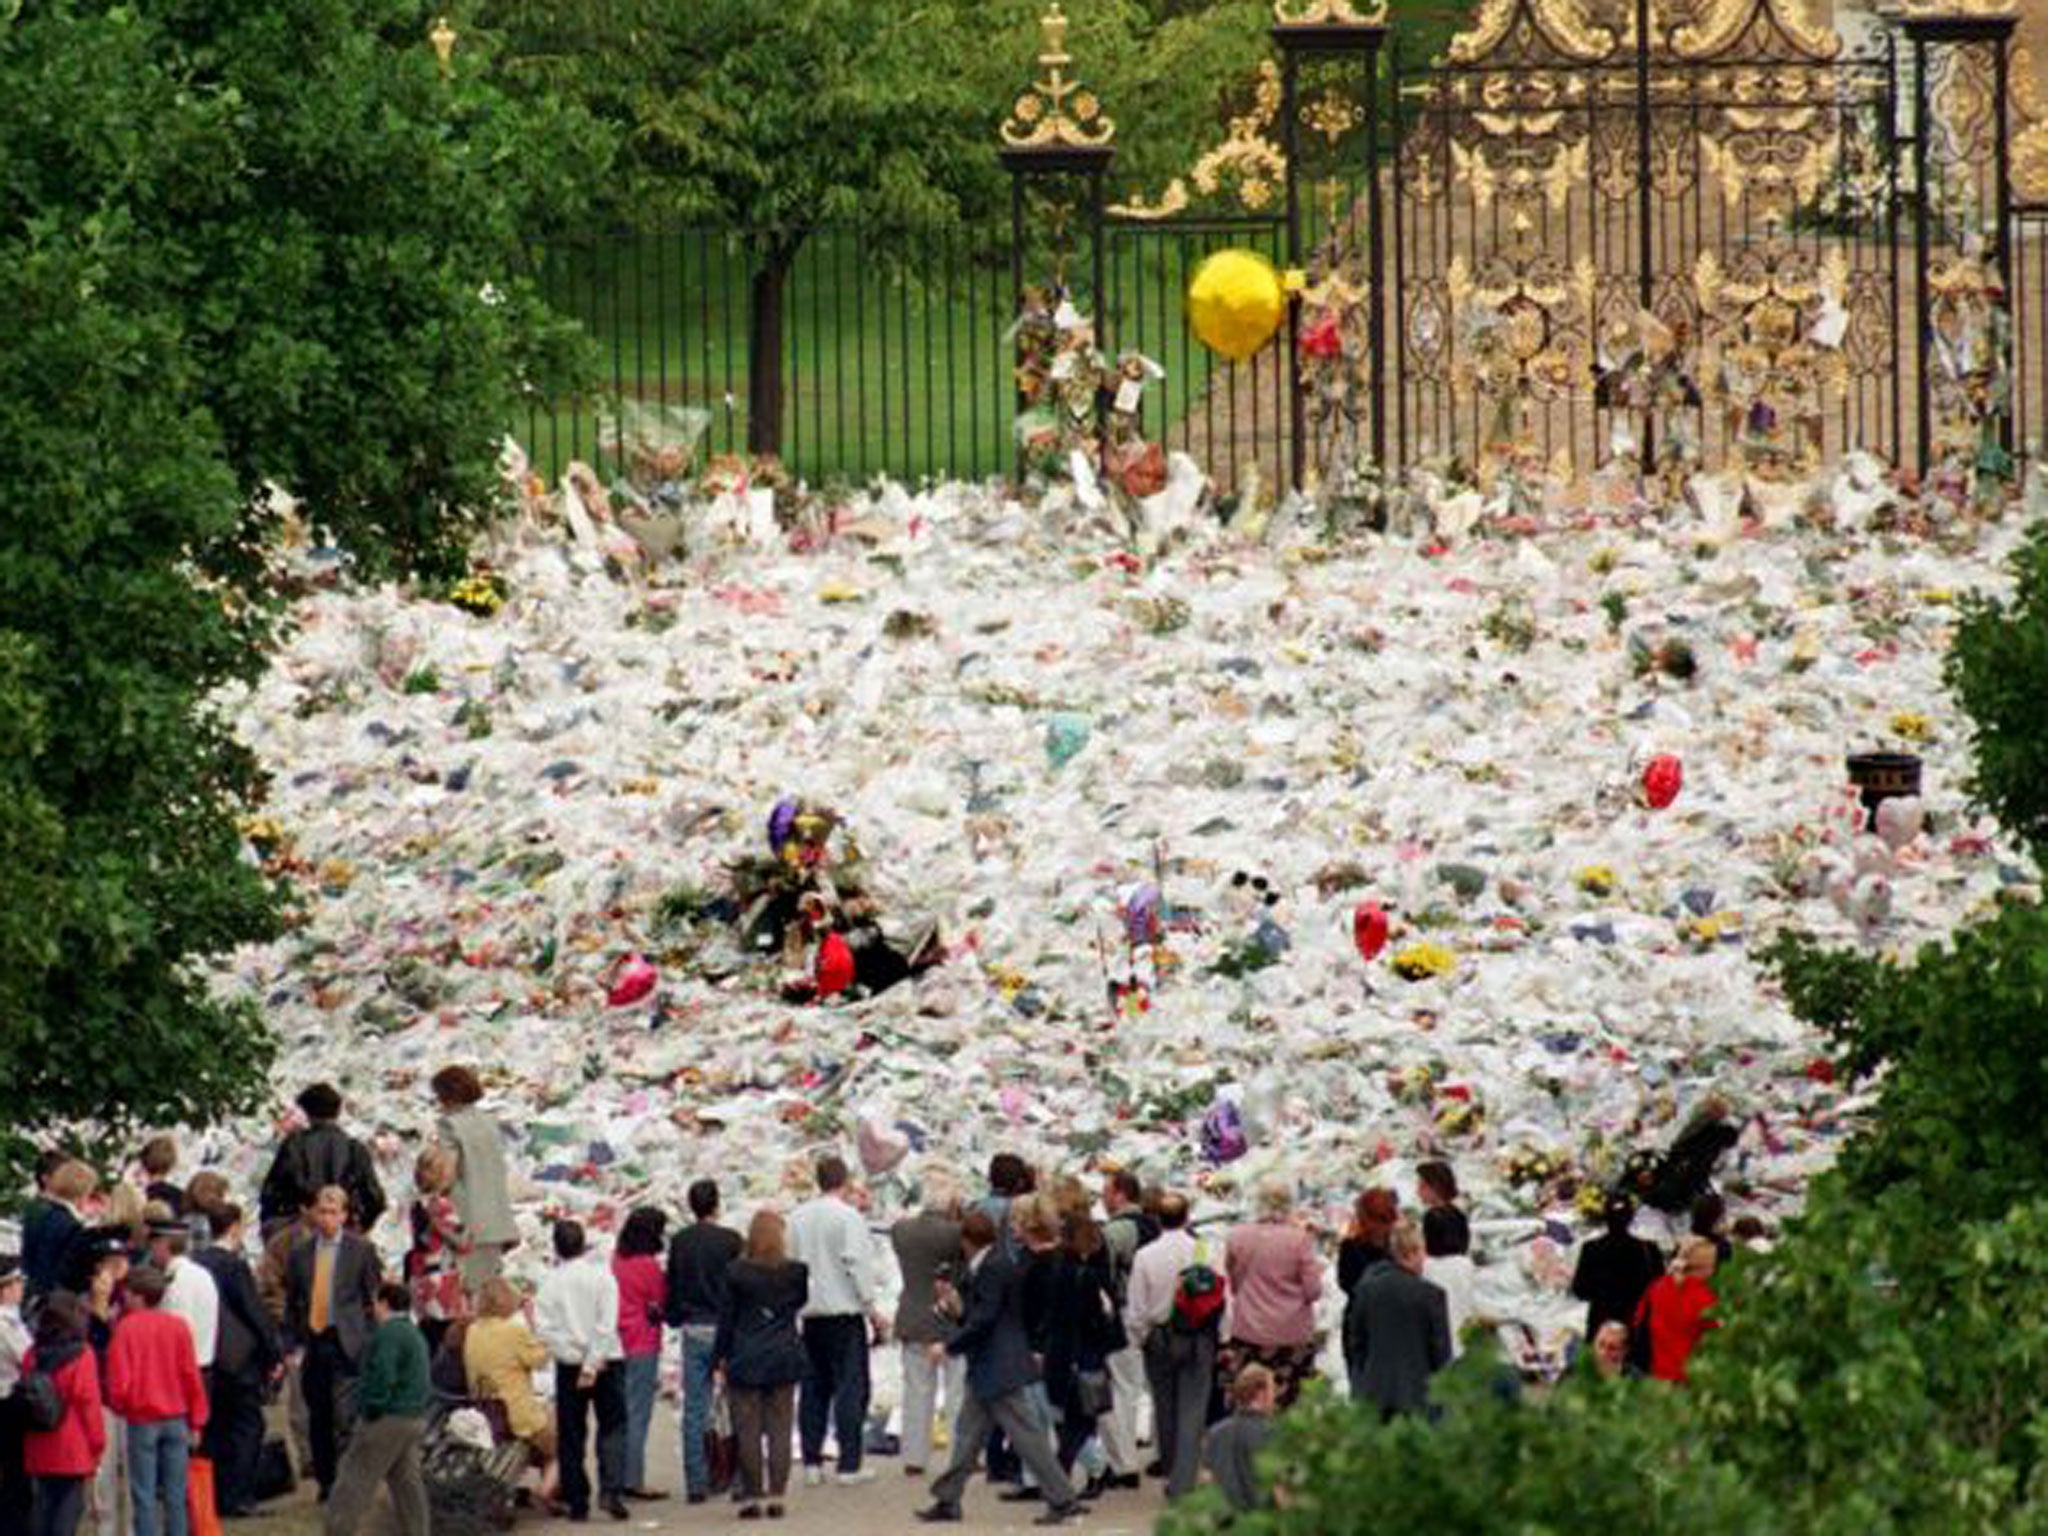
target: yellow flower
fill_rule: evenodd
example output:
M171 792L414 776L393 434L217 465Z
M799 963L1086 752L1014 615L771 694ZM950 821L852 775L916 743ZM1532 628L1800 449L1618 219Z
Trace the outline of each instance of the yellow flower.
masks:
M1393 969L1403 978L1412 981L1435 977L1445 977L1454 973L1457 966L1456 955L1446 947L1434 943L1424 942L1404 948L1393 958Z
M1583 868L1577 873L1576 881L1580 889L1594 896L1605 897L1612 893L1617 882L1613 869L1604 865L1595 865Z
M1890 720L1890 729L1894 735L1906 741L1916 743L1926 743L1935 740L1935 733L1932 722L1926 715L1913 712L1901 711L1893 714Z

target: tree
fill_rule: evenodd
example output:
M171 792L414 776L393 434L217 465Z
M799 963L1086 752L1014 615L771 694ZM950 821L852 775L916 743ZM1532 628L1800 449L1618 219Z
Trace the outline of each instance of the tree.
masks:
M779 446L783 296L797 253L821 224L859 219L880 254L1008 207L995 129L1033 72L1043 0L935 0L911 9L882 0L723 0L718 4L617 3L613 0L496 0L484 11L530 91L570 94L616 128L627 149L614 212L630 222L664 211L713 222L743 237L749 258L748 413L749 450L769 454ZM1158 24L1136 0L1109 0L1077 9L1069 42L1080 73L1127 126L1119 147L1118 183L1155 190L1214 138L1233 94L1241 94L1264 45L1270 7L1257 0L1215 0Z
M262 487L275 477L372 567L445 566L459 561L469 520L483 506L521 369L545 367L562 337L519 269L526 218L572 185L564 158L599 145L576 116L535 112L476 80L439 80L419 7L380 0L254 0L235 6L60 1L8 11L0 67L0 307L11 323L0 357L0 790L0 1126L10 1145L55 1126L113 1136L139 1121L201 1123L261 1102L273 1045L255 1010L216 998L205 962L277 929L277 894L244 852L236 818L261 795L259 769L213 701L220 688L255 676L278 621Z

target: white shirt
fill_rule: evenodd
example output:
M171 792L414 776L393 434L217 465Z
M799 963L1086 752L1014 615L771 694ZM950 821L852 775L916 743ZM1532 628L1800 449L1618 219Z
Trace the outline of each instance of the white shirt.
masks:
M19 1382L21 1361L31 1345L32 1339L17 1307L0 1308L0 1399L4 1399L14 1391Z
M1474 1308L1475 1269L1471 1257L1462 1255L1431 1256L1424 1261L1423 1277L1439 1286L1445 1292L1453 1360L1465 1352L1460 1335Z
M538 1294L535 1315L537 1335L559 1364L597 1369L625 1357L618 1330L619 1300L618 1285L609 1268L597 1255L587 1252L576 1260L558 1266L544 1278Z
M805 1317L862 1316L875 1309L877 1290L874 1275L874 1239L863 1216L836 1195L821 1195L798 1206L787 1220L788 1255L808 1267L809 1298L801 1314Z
M162 1304L163 1310L182 1317L192 1332L199 1367L202 1371L214 1365L219 1333L219 1299L216 1281L211 1274L183 1255L172 1259L167 1270L167 1286Z
M1151 1331L1169 1320L1181 1272L1196 1260L1197 1242L1185 1229L1164 1231L1160 1236L1137 1251L1132 1264L1127 1291L1125 1315L1126 1328L1132 1342L1142 1342Z

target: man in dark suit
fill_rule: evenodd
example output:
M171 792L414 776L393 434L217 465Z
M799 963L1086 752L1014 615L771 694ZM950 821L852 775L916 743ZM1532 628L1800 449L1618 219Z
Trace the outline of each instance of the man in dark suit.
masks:
M1047 1427L1039 1418L1027 1389L1040 1375L1041 1363L1030 1350L1025 1326L1020 1272L1013 1260L996 1251L997 1231L989 1213L978 1209L967 1214L961 1226L967 1273L961 1296L941 1285L939 1307L962 1317L946 1342L931 1348L967 1358L967 1395L954 1429L952 1461L932 1487L934 1503L917 1514L926 1522L957 1522L962 1519L961 1496L993 1429L1001 1429L1034 1477L1049 1506L1034 1523L1044 1526L1061 1525L1079 1513L1080 1505L1054 1451Z
M284 1352L278 1332L260 1299L254 1274L241 1252L245 1218L239 1205L226 1201L206 1211L215 1242L194 1252L191 1261L213 1276L219 1298L219 1331L214 1366L207 1374L209 1413L202 1450L215 1463L217 1512L230 1519L254 1512L254 1487L264 1436L263 1404L266 1388L281 1366Z
M1389 1241L1391 1257L1370 1267L1353 1291L1344 1318L1345 1353L1354 1398L1370 1400L1379 1406L1384 1420L1426 1409L1430 1377L1449 1363L1452 1354L1446 1294L1439 1286L1422 1278L1426 1249L1422 1232L1413 1221L1403 1221L1394 1228Z
M286 1262L285 1339L302 1373L301 1388L307 1404L315 1476L323 1504L332 1490L338 1463L354 1421L356 1385L363 1357L375 1327L373 1305L381 1277L377 1256L369 1243L348 1227L348 1197L340 1187L321 1188L312 1205L313 1231L293 1247Z

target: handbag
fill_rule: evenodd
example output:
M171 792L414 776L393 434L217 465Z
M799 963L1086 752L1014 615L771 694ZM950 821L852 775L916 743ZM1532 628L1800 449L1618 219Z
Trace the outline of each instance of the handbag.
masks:
M1113 1402L1113 1387L1107 1371L1100 1369L1082 1369L1076 1372L1075 1391L1077 1405L1083 1417L1098 1417L1112 1410Z
M269 1437L264 1442L256 1462L253 1484L254 1502L263 1503L287 1496L296 1489L296 1479L286 1441L281 1437Z
M715 1496L722 1495L731 1488L738 1474L738 1440L733 1430L729 1399L721 1386L714 1394L709 1421L704 1435L706 1461L710 1482L710 1492Z
M222 1525L216 1504L214 1466L209 1458L195 1455L190 1457L187 1467L186 1498L189 1536L222 1536Z

